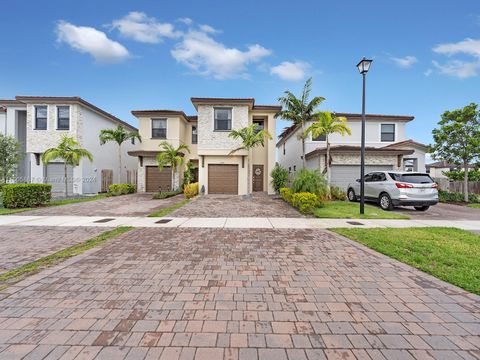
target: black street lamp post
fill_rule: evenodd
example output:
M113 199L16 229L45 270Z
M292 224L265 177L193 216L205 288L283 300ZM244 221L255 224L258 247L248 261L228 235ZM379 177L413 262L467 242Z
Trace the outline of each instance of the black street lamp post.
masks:
M365 184L365 128L366 119L365 110L365 105L366 75L369 70L372 60L369 60L364 57L357 65L357 67L363 79L362 109L362 114L361 137L361 160L360 183L360 214L364 214L364 210L365 196L364 192Z

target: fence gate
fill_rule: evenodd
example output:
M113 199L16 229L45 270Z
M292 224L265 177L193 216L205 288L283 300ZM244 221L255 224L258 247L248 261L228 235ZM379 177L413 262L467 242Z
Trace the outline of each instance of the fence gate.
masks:
M128 184L132 184L136 186L137 186L137 170L127 170L127 182Z
M113 180L113 170L109 169L102 169L101 172L101 192L108 192L109 188L109 185L111 185Z

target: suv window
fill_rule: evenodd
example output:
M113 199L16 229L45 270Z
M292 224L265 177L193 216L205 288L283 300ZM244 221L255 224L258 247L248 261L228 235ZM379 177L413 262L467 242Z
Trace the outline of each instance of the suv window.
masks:
M366 182L370 182L374 181L373 178L374 173L370 173L366 175L365 174L364 181Z
M415 173L401 174L393 173L389 173L390 176L393 180L403 182L417 184L423 184L434 183L433 179L427 174Z

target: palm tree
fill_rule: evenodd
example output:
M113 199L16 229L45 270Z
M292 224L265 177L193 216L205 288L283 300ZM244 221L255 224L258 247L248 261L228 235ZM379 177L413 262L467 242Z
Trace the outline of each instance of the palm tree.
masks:
M80 143L71 137L63 136L60 142L57 147L47 149L42 155L42 162L46 165L51 161L55 159L63 159L64 163L65 197L68 197L68 179L67 166L70 165L74 167L79 165L81 159L86 158L92 162L93 158L92 154L88 150L79 147Z
M141 143L141 138L137 131L127 131L123 126L119 125L114 129L104 129L100 131L99 140L100 138L100 144L103 145L108 142L116 142L118 145L118 156L119 166L118 179L118 183L121 183L122 162L122 158L121 145L126 141L134 139L138 139Z
M259 125L254 123L246 127L242 128L238 130L234 130L230 131L229 136L234 139L241 139L243 145L235 149L230 152L229 155L241 150L247 150L248 153L247 158L247 192L250 196L251 192L250 169L250 154L252 149L260 145L264 146L265 139L272 139L272 137L268 131L258 129Z
M302 142L302 160L303 168L306 168L305 149L305 139L307 135L305 129L306 124L316 119L317 107L326 99L319 96L314 97L309 101L312 84L312 78L309 78L306 82L303 89L301 97L297 98L291 91L285 91L283 96L278 99L284 109L280 111L275 115L275 118L282 118L286 120L292 121L294 125L301 126L302 130L301 134L299 136Z
M176 148L166 141L159 143L162 150L156 157L158 163L159 171L163 171L163 168L170 165L171 169L171 189L174 190L175 183L174 185L175 174L180 168L184 163L184 154L181 152L184 151L190 152L190 151L187 145L183 144L180 145Z
M310 125L306 132L307 134L311 132L313 139L325 134L326 142L326 163L327 181L327 185L330 189L331 176L330 165L330 147L329 136L330 134L351 135L351 129L346 125L347 119L344 117L338 117L333 113L327 111L323 112L324 111L316 113L317 121Z

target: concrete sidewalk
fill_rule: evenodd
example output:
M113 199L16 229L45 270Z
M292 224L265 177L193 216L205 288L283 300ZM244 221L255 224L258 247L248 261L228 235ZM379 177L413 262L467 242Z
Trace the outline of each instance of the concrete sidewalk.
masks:
M146 227L163 227L170 228L174 227L189 228L249 228L282 229L322 229L338 227L361 227L365 228L388 227L394 228L413 227L453 227L473 231L480 231L480 221L470 221L418 220L394 220L338 219L296 218L255 217L249 218L182 218L166 217L162 218L146 217L113 217L85 216L23 216L9 215L0 217L0 225L19 226L61 226L112 227L123 226Z

